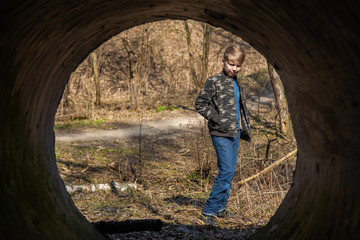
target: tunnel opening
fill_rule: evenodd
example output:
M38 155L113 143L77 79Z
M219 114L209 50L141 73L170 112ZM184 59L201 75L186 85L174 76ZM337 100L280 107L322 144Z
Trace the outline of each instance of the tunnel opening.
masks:
M55 167L53 123L57 107L69 76L76 66L90 51L115 34L136 25L160 19L193 19L211 23L242 37L264 55L277 70L283 82L288 99L299 151L294 183L278 210L267 225L254 235L254 239L356 239L360 228L359 155L359 100L360 54L357 35L359 31L358 2L349 0L339 4L333 0L325 5L321 2L303 1L299 3L284 1L257 3L246 1L229 1L225 4L216 0L204 3L163 1L154 1L150 4L137 1L86 1L67 2L59 0L48 2L21 2L1 3L1 69L3 86L0 90L1 125L0 152L1 158L0 191L3 197L0 207L1 239L100 239L104 238L78 211L69 197Z
M201 212L217 173L216 158L208 133L206 125L195 111L193 105L199 90L195 81L191 77L191 67L189 63L189 47L186 41L185 21L175 20L166 20L137 26L113 37L95 50L98 66L102 73L100 77L101 87L101 106L96 106L95 80L91 53L72 74L60 104L55 120L56 150L57 162L60 174L75 204L90 222L111 221L152 218L160 219L171 226L173 232L190 224L191 228L203 226ZM277 120L279 114L276 109L267 63L264 57L242 39L222 29L209 25L211 32L207 75L212 76L222 70L221 60L224 46L233 41L240 43L246 51L246 60L238 77L246 94L253 124L253 143L241 143L238 166L234 180L229 207L234 214L233 218L220 222L224 227L223 234L232 234L244 228L243 236L249 237L258 228L266 224L284 198L292 182L292 175L295 168L295 158L281 164L253 182L248 182L242 187L238 182L268 167L296 147L296 142L280 135ZM125 43L136 56L138 60L133 74L137 77L139 94L137 108L131 108L129 62ZM200 49L204 47L205 23L187 20L191 41L191 48ZM196 72L200 79L202 73L202 49L194 52ZM110 185L116 183L129 191L119 192ZM135 130L133 135L124 135L118 128ZM150 124L156 131L145 131ZM177 123L168 128L169 121ZM237 224L231 222L236 218Z

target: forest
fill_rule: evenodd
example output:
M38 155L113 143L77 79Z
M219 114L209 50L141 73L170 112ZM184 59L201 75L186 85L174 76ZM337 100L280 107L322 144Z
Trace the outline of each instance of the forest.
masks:
M163 224L162 231L137 231L126 233L108 234L113 239L246 239L267 223L283 200L292 182L292 178L296 165L296 144L283 87L274 67L268 64L265 58L248 43L223 29L204 23L191 20L167 20L140 25L122 32L105 42L91 53L72 73L66 86L56 115L54 129L57 139L55 147L58 170L77 208L92 223L132 220L159 219ZM222 70L222 56L225 45L232 42L238 42L246 52L246 58L238 76L240 80L251 116L252 142L241 141L237 167L231 191L228 208L234 213L233 217L219 220L219 227L212 229L205 228L204 223L201 219L201 212L217 174L216 157L207 128L207 123L194 111L194 101L206 79ZM60 136L84 135L90 133L99 136L104 133L128 128L139 128L136 135L125 137L60 140ZM170 119L185 119L188 123L172 130L154 131L150 134L145 134L145 127L154 122L161 124ZM93 192L89 186L97 186L97 190ZM110 187L101 189L105 185Z

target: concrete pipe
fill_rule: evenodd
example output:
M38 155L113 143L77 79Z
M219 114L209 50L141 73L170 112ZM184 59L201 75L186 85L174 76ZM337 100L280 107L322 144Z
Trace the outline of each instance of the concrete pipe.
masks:
M340 1L288 1L210 0L204 1L146 0L80 0L26 1L15 0L0 2L0 24L1 28L0 51L1 86L0 93L0 192L1 196L0 213L0 239L105 239L81 214L74 205L66 190L57 170L54 151L54 117L65 86L72 71L94 49L114 35L133 26L152 21L166 19L185 19L190 18L221 27L241 37L251 44L271 62L283 81L287 96L298 146L298 161L293 185L279 208L266 227L254 235L254 239L358 239L360 228L360 125L359 111L360 73L360 45L358 37L360 30L360 2L348 0Z

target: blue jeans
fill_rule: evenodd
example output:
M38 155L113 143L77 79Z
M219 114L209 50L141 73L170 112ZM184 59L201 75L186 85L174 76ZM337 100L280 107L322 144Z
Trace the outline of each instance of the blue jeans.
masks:
M238 151L240 140L240 132L239 130L236 137L225 137L211 136L212 140L217 156L218 175L214 183L209 197L207 201L204 209L202 213L205 215L212 215L216 216L219 211L226 210L228 200L233 178L235 173L236 168Z

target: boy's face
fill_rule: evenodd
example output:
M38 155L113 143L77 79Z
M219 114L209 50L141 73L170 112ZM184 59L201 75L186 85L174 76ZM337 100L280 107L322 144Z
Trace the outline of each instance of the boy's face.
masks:
M230 77L234 77L240 70L241 66L242 65L237 62L232 60L227 60L223 59L224 70Z

